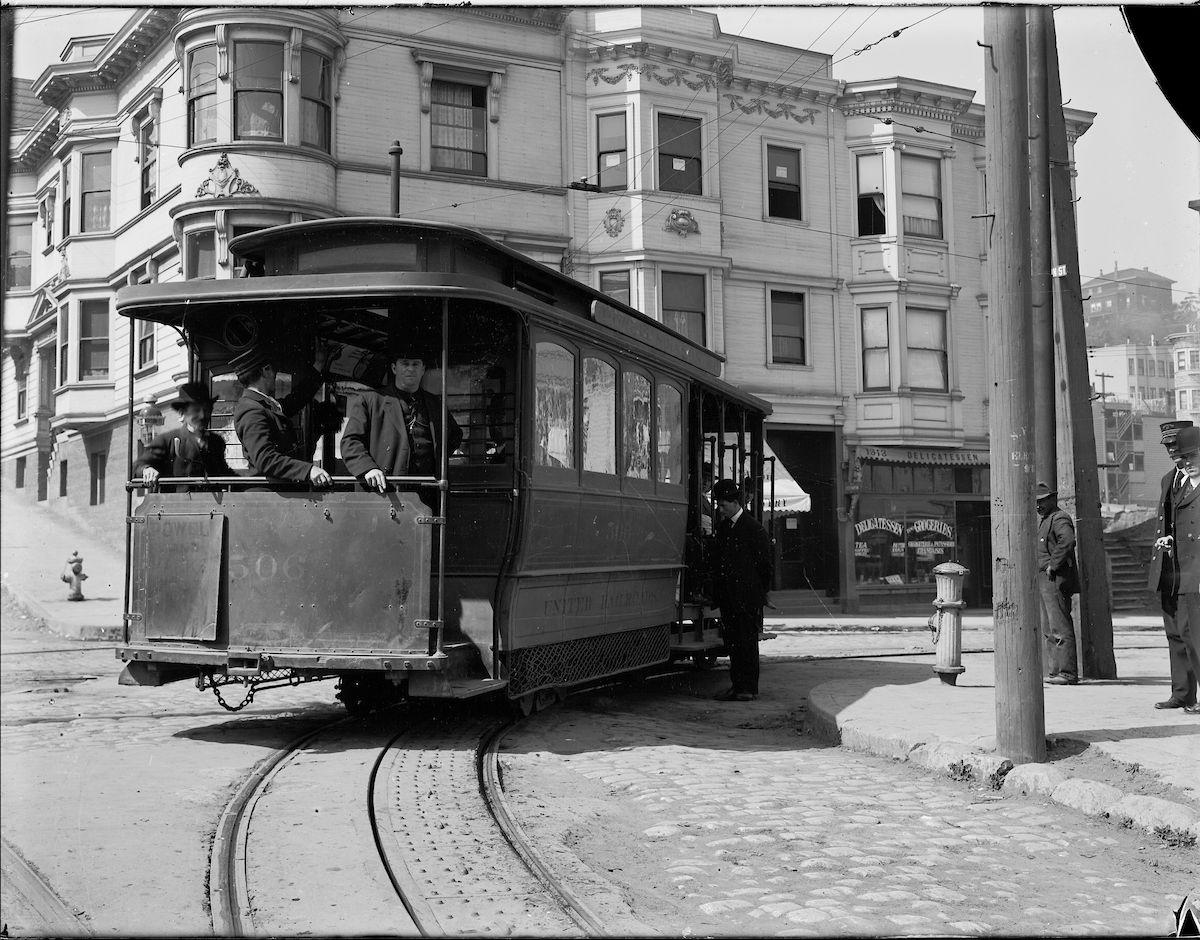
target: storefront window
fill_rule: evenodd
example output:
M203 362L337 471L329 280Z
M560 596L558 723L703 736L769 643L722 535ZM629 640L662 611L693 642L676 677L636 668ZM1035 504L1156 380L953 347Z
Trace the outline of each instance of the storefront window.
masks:
M948 500L924 499L918 496L864 496L860 498L855 528L854 556L858 584L902 585L934 582L933 568L956 558L957 552L954 501Z

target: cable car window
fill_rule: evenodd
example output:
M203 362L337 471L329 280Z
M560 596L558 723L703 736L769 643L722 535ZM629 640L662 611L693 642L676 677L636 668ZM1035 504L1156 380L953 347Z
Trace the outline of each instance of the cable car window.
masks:
M616 369L604 360L586 357L583 361L583 467L585 471L610 474L616 474L615 429L616 407Z
M623 403L622 428L624 463L624 476L635 479L650 479L650 382L648 378L635 372L625 372L623 376Z
M575 390L574 379L575 357L572 352L554 343L538 342L536 350L535 413L535 463L539 466L574 469L574 412Z
M664 384L658 384L656 402L657 414L657 482L668 484L681 484L683 480L682 471L682 431L683 419L682 396L679 390L672 386Z

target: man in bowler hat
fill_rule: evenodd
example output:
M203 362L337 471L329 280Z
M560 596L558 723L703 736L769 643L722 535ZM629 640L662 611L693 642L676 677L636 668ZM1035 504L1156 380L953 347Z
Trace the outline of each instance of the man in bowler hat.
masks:
M200 477L236 475L225 460L225 441L220 435L208 429L214 400L203 382L188 382L181 386L170 406L179 416L181 423L179 427L159 434L146 445L133 468L136 475L140 472L143 485L154 486L160 477Z
M1186 477L1173 504L1173 551L1177 559L1178 579L1176 586L1177 610L1173 619L1193 676L1200 676L1200 428L1184 427L1177 432L1176 445ZM1181 706L1183 712L1200 716L1200 704L1193 703Z
M1072 596L1079 591L1078 571L1074 552L1076 540L1074 523L1069 514L1057 507L1057 491L1041 481L1037 485L1036 501L1038 516L1038 580L1044 623L1046 683L1072 686L1079 683L1075 634L1072 616Z
M757 698L759 677L759 620L773 578L773 554L770 538L760 524L744 509L739 486L732 479L721 479L713 486L712 497L720 518L715 533L713 604L720 608L725 644L729 654L731 688L715 696L719 701L750 701Z
M1155 709L1176 709L1195 704L1197 700L1197 677L1191 667L1185 643L1177 622L1179 575L1178 555L1175 550L1175 505L1188 480L1177 445L1177 438L1181 429L1194 426L1190 420L1160 423L1161 441L1176 466L1162 477L1156 537L1148 577L1147 587L1159 593L1168 648L1171 684L1171 694L1167 699L1154 703Z
M341 456L349 472L359 478L367 488L385 492L387 476L437 476L440 471L440 457L442 405L439 397L421 387L422 379L431 360L430 348L418 337L407 335L394 339L390 348L392 382L377 390L365 390L348 398L346 419L340 447ZM447 447L450 454L460 446L463 434L453 415L447 412Z
M302 409L314 395L322 380L321 374L309 364L293 373L293 391L280 401L275 398L278 364L274 356L261 347L253 347L229 361L245 390L234 410L234 425L250 467L251 474L322 487L332 483L329 473L313 463L304 451L303 444L290 419Z

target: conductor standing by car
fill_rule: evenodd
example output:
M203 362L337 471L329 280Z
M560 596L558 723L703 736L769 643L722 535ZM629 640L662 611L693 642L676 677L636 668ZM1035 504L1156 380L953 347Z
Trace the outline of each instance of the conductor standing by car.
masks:
M1183 483L1174 505L1174 549L1177 555L1178 572L1176 626L1193 675L1200 676L1200 428L1186 427L1178 432L1176 443L1187 478ZM1182 706L1182 711L1192 715L1200 715L1200 703Z
M1176 709L1195 704L1197 700L1197 677L1192 670L1177 620L1179 576L1178 554L1175 550L1175 504L1189 481L1176 443L1181 429L1193 426L1191 421L1183 420L1160 423L1161 441L1176 466L1162 476L1157 529L1147 583L1148 589L1159 593L1168 650L1171 685L1171 693L1167 699L1154 703L1156 709Z
M770 539L761 525L743 508L739 486L732 479L720 479L712 488L712 497L721 518L715 531L714 602L720 609L726 647L729 655L731 688L715 696L720 701L750 701L757 698L759 679L759 620L773 579L773 554Z

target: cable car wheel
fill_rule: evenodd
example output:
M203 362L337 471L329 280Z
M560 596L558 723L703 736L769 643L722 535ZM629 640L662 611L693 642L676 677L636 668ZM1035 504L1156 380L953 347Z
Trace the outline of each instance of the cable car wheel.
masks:
M557 688L542 689L529 692L510 700L510 705L517 717L526 718L538 712L543 711L558 703L562 702L566 698L565 690Z
M708 669L714 667L719 655L715 652L706 651L704 652L695 652L690 656L695 667L699 669Z
M346 708L350 715L358 717L399 702L403 698L400 687L391 682L381 675L344 675L339 678L335 696Z

